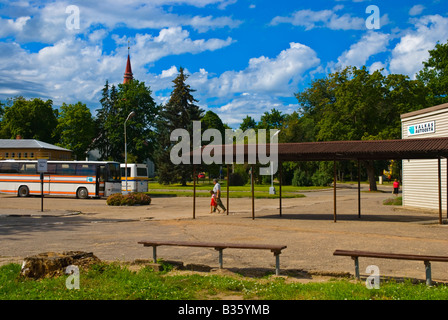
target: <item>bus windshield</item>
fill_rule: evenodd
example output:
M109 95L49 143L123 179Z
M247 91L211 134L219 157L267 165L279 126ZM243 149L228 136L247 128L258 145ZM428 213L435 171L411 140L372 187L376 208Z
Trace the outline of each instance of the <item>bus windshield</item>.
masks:
M109 163L108 166L108 182L121 182L121 176L120 165L117 163Z

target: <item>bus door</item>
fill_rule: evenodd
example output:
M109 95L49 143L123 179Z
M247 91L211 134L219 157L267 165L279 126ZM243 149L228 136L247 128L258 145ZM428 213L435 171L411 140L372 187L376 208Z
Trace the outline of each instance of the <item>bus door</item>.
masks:
M96 186L96 194L99 196L104 196L105 194L105 184L107 175L106 166L107 165L99 165L97 169Z

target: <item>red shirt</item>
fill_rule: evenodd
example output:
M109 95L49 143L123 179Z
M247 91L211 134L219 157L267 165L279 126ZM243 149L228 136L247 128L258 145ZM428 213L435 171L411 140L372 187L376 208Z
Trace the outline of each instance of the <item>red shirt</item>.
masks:
M213 194L211 197L211 206L216 206L217 204L215 198L215 197Z
M398 188L399 186L399 182L395 181L394 180L393 186L394 188Z

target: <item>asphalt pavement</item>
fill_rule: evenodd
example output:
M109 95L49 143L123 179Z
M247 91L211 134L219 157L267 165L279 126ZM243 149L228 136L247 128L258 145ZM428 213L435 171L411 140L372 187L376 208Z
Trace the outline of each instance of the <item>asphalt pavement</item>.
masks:
M364 185L361 195L362 214L358 218L357 186L343 185L337 189L337 222L333 222L333 189L303 193L307 197L282 200L282 216L279 216L279 199L254 199L255 219L252 219L251 198L230 199L228 214L210 214L209 198L196 198L196 212L193 220L193 197L153 197L151 206L109 207L104 199L44 198L44 210L41 212L41 199L37 197L21 198L0 194L0 263L20 262L24 257L48 251L58 252L76 250L92 252L100 259L110 261L130 262L152 258L152 250L137 243L142 240L170 240L222 242L260 244L278 244L287 246L280 256L281 275L304 281L311 281L330 276L342 276L354 273L353 261L348 257L333 256L333 252L338 249L435 255L448 255L448 224L438 224L438 212L382 205L384 200L391 197L391 187L380 186L381 192L369 192ZM249 275L274 273L275 259L270 250L225 249L224 256L224 270ZM382 277L408 277L423 280L425 276L424 262L360 258L360 273L367 276L367 265L377 265ZM215 270L218 266L218 252L212 248L158 247L158 257L167 260L179 261L186 265L207 266ZM432 266L433 281L448 281L448 269L446 263L434 262Z

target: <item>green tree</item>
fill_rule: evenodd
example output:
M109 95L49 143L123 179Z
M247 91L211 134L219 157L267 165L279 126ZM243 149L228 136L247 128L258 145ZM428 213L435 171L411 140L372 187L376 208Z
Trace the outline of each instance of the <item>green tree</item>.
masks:
M102 92L101 107L97 112L96 122L98 129L98 133L94 145L99 149L102 159L108 159L123 162L125 158L124 149L124 128L125 122L131 112L135 112L135 116L129 119L126 123L127 148L128 154L132 154L138 162L144 161L148 158L152 159L154 150L155 138L154 127L159 108L155 103L151 95L152 93L149 87L143 82L134 79L124 84L119 84L118 88L106 82Z
M2 138L2 123L3 123L4 105L1 101L0 104L0 138Z
M9 102L11 103L5 107L2 123L2 136L8 139L13 139L20 135L24 139L34 139L49 143L53 143L57 142L57 137L53 134L57 124L58 109L53 109L53 104L52 100L44 101L38 98L27 100L22 97L17 97L13 100Z
M176 129L184 129L189 131L191 141L193 137L193 121L200 121L203 116L203 110L196 105L197 101L191 93L196 92L186 82L188 75L184 74L184 69L180 68L179 73L173 81L174 85L169 101L163 107L157 120L157 124L158 146L156 154L156 163L159 182L166 184L179 181L185 186L187 181L191 179L192 171L192 165L184 164L174 165L170 158L170 154L172 147L178 142L174 141L170 141L171 132ZM190 140L190 146L192 151L193 144Z
M251 117L247 115L243 120L239 127L242 131L246 131L248 129L255 129L257 125L256 121Z
M437 43L434 49L429 51L430 55L429 59L423 62L424 67L417 75L417 79L423 82L428 89L427 100L430 105L439 105L448 102L448 42L444 44Z
M380 71L376 71L370 74L365 67L359 69L355 67L348 67L343 70L331 74L326 78L315 81L310 88L296 95L297 99L303 106L303 114L314 118L316 137L316 141L350 140L397 139L401 138L400 114L411 111L420 109L426 106L425 95L425 88L419 80L410 80L407 76L393 74L386 76L382 75ZM367 169L371 190L376 190L375 167L373 160L363 162Z
M313 117L307 114L302 116L299 112L295 111L293 113L286 115L284 120L280 129L281 131L279 135L279 142L285 143L294 142L310 142L315 140L315 126Z
M57 145L72 150L76 160L82 160L84 159L89 148L96 133L95 124L90 111L85 104L79 102L76 104L64 104L61 106L58 120L58 124L56 128L56 133L59 138Z
M219 143L224 143L225 131L226 127L218 115L212 111L208 110L205 114L201 120L202 131L209 129L215 129L219 131L221 135L222 139ZM211 164L202 164L200 167L202 170L209 173L209 177L219 177L221 165L213 163ZM207 144L212 143L216 144L216 141L212 141L203 143Z
M217 129L221 134L223 138L224 136L226 127L225 126L220 118L217 114L212 111L208 110L202 118L201 121L202 130L204 131L208 129Z
M257 125L257 128L262 129L280 129L286 117L287 116L283 114L279 111L274 108L269 112L264 112L264 113L261 117L260 121Z

